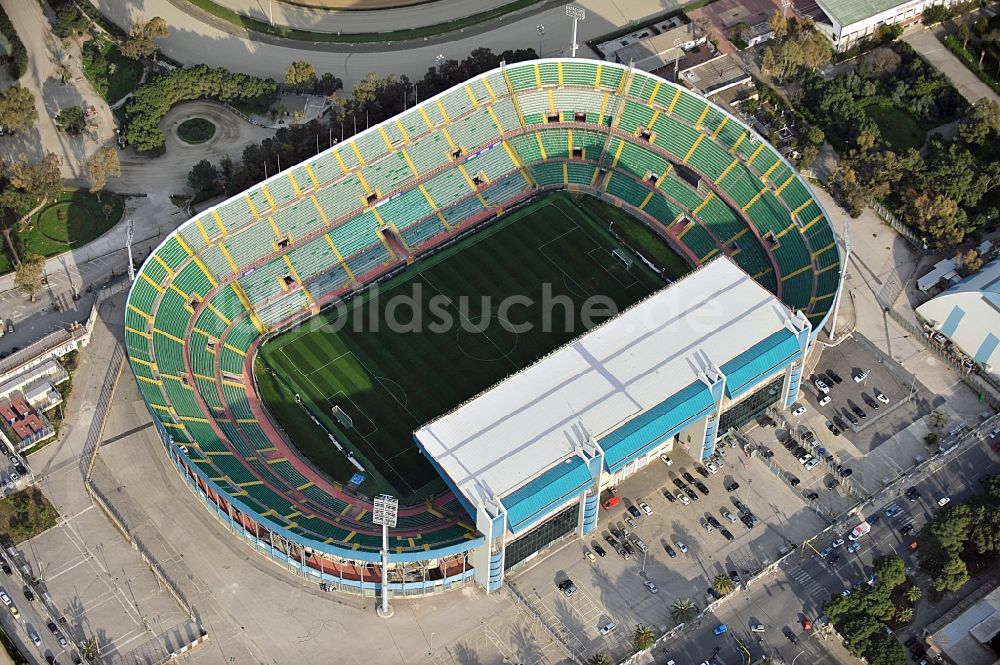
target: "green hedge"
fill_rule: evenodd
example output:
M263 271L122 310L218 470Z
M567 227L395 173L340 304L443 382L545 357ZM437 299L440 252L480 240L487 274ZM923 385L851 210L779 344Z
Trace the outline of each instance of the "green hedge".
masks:
M992 88L995 92L1000 93L1000 83L992 77L981 67L977 58L966 48L964 48L957 38L951 34L943 38L943 42L948 49L965 64L965 66L981 80Z
M24 45L18 35L9 17L1 6L0 9L0 33L9 40L12 49L11 56L14 67L15 78L19 78L26 71L28 62L27 53Z
M156 153L162 151L164 144L164 134L157 125L173 105L183 101L202 99L211 99L223 102L255 99L272 94L278 89L272 79L263 79L245 74L231 72L223 68L210 68L205 65L198 65L190 68L174 70L139 87L125 106L125 136L132 147L141 152Z

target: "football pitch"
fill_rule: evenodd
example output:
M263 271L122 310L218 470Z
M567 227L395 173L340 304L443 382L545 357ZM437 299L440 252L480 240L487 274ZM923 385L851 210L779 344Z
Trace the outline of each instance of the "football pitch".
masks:
M631 270L611 251L622 246L607 230L611 220L622 237L646 236L620 232L624 225L642 225L610 205L562 192L544 195L508 212L504 217L349 300L266 342L256 359L255 374L263 400L302 454L336 481L345 482L357 470L305 413L308 409L365 467L365 481L359 489L367 494L389 491L406 501L443 488L443 482L412 440L411 432L528 365L616 313L665 286L666 281L633 255ZM664 256L664 249L677 259L663 268L671 280L689 269L658 237L658 246L639 249L647 256ZM349 418L333 417L336 406Z

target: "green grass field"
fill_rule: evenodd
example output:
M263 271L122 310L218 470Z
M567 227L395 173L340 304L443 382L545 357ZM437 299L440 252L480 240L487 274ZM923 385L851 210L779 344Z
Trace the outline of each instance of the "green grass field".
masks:
M535 200L508 213L504 219L417 263L384 284L371 288L343 307L329 309L300 327L268 341L259 353L255 372L262 397L301 452L332 477L343 482L354 469L294 402L294 393L348 447L368 470L363 492L391 491L408 500L442 488L442 482L411 439L414 430L586 331L581 304L593 295L607 296L618 312L664 286L663 280L637 260L630 271L610 253L619 244L605 229L612 218L620 235L622 226L639 223L605 204L587 200L585 207L572 194L556 193ZM330 412L337 405L353 419L353 428L340 427ZM663 268L672 280L690 269L678 260ZM501 307L503 298L514 295L527 297L508 308ZM556 314L549 325L542 325L546 308ZM546 307L560 297L574 306ZM663 256L664 244L645 254ZM607 318L606 314L590 320L592 326Z

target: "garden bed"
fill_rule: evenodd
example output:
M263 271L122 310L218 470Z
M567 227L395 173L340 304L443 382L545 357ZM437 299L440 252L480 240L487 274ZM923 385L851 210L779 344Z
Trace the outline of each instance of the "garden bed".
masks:
M97 36L86 42L83 47L83 72L104 99L110 103L114 103L138 87L143 71L141 62L124 57L116 45L103 36Z
M79 247L99 237L112 228L122 217L125 197L104 191L99 201L97 195L81 190L63 192L56 201L49 204L30 218L24 227L15 232L26 254L39 254L46 257L56 255Z

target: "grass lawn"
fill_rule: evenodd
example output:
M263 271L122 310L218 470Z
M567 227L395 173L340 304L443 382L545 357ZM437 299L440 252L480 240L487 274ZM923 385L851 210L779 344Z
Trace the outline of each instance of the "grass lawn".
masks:
M190 144L197 144L205 142L214 136L216 129L215 125L207 119L197 117L186 120L179 125L177 129L178 138Z
M8 255L8 250L5 243L0 238L0 243L4 244L0 252L0 275L4 274L13 270L14 268L10 258Z
M541 0L515 0L496 8L444 23L422 27L378 33L353 33L341 34L326 32L319 32L290 28L286 26L274 25L238 13L211 0L187 0L192 4L218 18L245 29L286 38L313 42L354 43L391 42L420 39L454 31L481 23L534 5Z
M893 106L882 106L876 103L866 107L866 114L876 123L883 138L895 152L902 152L912 148L918 149L924 144L926 137L926 130L922 128L918 120L906 110Z
M555 193L536 199L508 213L503 219L435 255L416 262L410 269L352 300L347 306L326 310L307 324L266 342L258 356L255 372L263 399L306 457L337 480L345 481L354 470L294 401L294 395L348 447L370 472L362 492L393 491L405 502L442 482L412 440L412 431L535 361L605 319L585 322L581 306L592 295L608 296L618 312L666 285L663 280L638 260L629 272L610 252L620 244L606 231L608 218L618 210L597 201L580 208L569 194ZM354 421L351 429L340 426L330 413L337 405ZM552 306L554 298L569 299L574 307ZM504 298L515 295L523 297L511 307L502 305Z
M45 256L52 256L81 246L100 236L115 225L123 217L124 197L104 191L99 202L96 195L83 190L64 191L56 202L51 203L29 219L25 227L16 232L27 253L35 253Z
M83 48L83 69L86 76L106 101L114 103L137 88L143 72L142 63L122 56L117 46L103 36L99 36L87 41Z
M25 541L55 526L58 518L57 511L38 488L34 486L0 499L0 541L18 543Z

